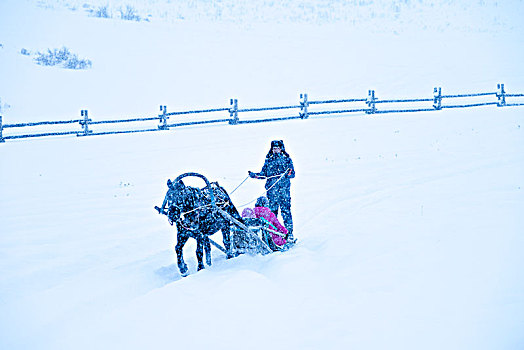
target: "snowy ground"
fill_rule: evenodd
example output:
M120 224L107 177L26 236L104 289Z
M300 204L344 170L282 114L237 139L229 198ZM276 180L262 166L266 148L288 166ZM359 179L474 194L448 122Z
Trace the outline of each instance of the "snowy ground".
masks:
M134 349L155 348L349 349L522 349L524 345L524 219L524 152L523 107L488 107L425 113L319 118L255 125L193 127L149 134L10 140L0 146L0 349ZM224 22L164 21L134 22L87 17L83 12L60 7L75 1L50 1L39 7L30 2L8 0L0 2L0 104L5 123L78 117L78 110L88 108L93 118L154 115L160 103L177 110L225 105L233 96L246 106L297 103L299 93L307 92L316 99L366 96L367 89L375 88L380 97L430 97L434 86L442 86L446 93L494 91L500 81L512 92L524 92L524 50L522 30L503 21L523 6L523 1L508 2L496 21L488 21L492 2L470 7L469 24L441 31L437 22L427 30L389 32L396 19L388 17L372 34L361 24L260 23L250 26ZM198 171L232 191L247 175L247 170L259 170L272 139L284 139L298 174L292 182L293 214L299 243L293 250L269 256L245 256L226 261L222 252L214 251L214 266L181 279L174 260L175 230L152 208L163 200L166 180L187 171ZM91 70L77 71L36 65L19 50L37 51L64 46L94 62ZM232 195L239 206L264 193L262 181L249 180ZM191 273L195 271L194 243L184 250Z

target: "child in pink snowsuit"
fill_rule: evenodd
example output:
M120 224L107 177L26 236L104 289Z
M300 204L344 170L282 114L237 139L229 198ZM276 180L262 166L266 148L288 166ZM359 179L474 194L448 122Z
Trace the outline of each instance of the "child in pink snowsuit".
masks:
M268 208L269 202L266 197L263 196L258 198L255 205L254 212L256 218L260 218L268 222L270 226L270 228L281 233L287 237L288 231L278 220L274 213ZM285 238L279 235L270 232L273 242L280 247L287 243Z

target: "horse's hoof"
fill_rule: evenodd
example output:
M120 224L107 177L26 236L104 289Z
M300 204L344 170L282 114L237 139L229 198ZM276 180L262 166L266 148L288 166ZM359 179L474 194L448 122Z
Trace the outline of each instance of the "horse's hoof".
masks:
M188 269L186 264L182 264L184 265L179 266L179 270L182 277L185 277L189 275Z
M199 271L205 269L205 267L202 263L201 266L199 263L197 270Z

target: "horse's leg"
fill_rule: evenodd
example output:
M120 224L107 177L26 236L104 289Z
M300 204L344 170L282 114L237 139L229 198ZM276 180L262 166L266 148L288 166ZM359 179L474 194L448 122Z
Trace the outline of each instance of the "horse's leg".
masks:
M204 264L203 263L203 253L204 241L205 239L203 234L199 233L196 237L197 242L197 246L196 253L198 264L198 271L199 271L205 268Z
M227 253L227 259L234 257L234 256L231 249L230 230L230 226L229 221L225 220L224 219L221 226L221 230L223 237L223 243Z
M177 256L177 262L179 270L182 276L187 276L188 272L187 274L188 269L186 263L184 262L183 255L183 248L187 241L189 237L184 231L185 230L178 230L177 228L177 243L175 247L175 251Z
M203 242L204 246L204 250L206 259L206 263L209 267L210 266L212 265L211 252L211 246L210 239L208 235L205 235L204 238Z

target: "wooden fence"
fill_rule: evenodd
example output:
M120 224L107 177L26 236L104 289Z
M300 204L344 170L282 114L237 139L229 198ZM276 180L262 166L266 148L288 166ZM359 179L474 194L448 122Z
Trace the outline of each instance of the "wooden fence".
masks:
M159 115L152 117L141 117L124 119L102 120L96 121L89 118L87 110L81 110L81 119L54 121L47 121L11 124L3 124L3 119L0 115L0 142L11 139L18 139L51 136L68 135L85 136L159 131L182 126L226 123L233 125L253 123L269 122L296 119L307 119L315 116L335 114L342 115L353 113L379 114L386 113L428 112L451 108L465 108L492 105L499 107L512 106L524 106L524 102L508 102L509 99L524 97L524 94L509 94L505 91L504 84L497 84L497 92L471 93L467 94L443 95L441 88L434 88L433 98L403 99L386 99L382 100L377 97L374 90L369 90L367 98L327 100L308 100L308 94L301 94L299 103L295 105L253 108L239 108L237 99L230 99L230 107L172 112L167 112L167 106L161 106ZM17 128L38 129L46 128L51 125L65 129L58 130L46 130L38 132L4 134L4 130L12 130ZM128 128L120 128L120 130L103 130L103 124L126 124ZM376 106L393 105L398 108L381 109ZM74 130L68 129L73 124L78 124L81 128ZM295 110L293 115L281 115L288 110ZM443 104L444 101L456 101L456 104ZM268 116L269 110L273 114L276 110L278 115ZM182 120L187 116L191 116L192 120ZM146 122L156 124L143 127ZM246 117L240 119L240 114Z

